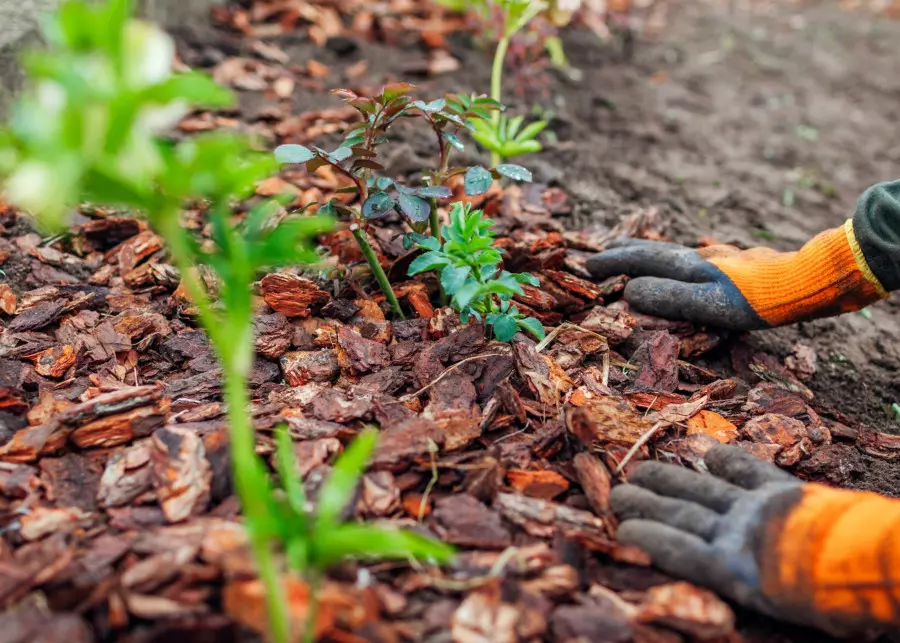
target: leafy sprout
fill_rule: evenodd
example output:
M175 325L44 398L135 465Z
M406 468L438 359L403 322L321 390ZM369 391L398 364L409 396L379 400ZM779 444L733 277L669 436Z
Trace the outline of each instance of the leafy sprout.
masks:
M436 271L440 276L440 283L445 292L452 297L449 305L460 314L463 323L470 319L483 320L492 331L495 338L501 341L510 341L518 330L522 330L542 340L545 330L537 319L524 316L511 301L512 297L523 294L522 284L538 286L538 279L529 273L513 273L498 270L502 257L499 250L493 247L495 233L491 228L493 221L484 217L482 210L473 210L469 203L456 202L451 210L450 223L442 228L444 240L443 245L434 238L414 234L407 236L407 243L426 250L410 264L409 274L413 275L428 271Z

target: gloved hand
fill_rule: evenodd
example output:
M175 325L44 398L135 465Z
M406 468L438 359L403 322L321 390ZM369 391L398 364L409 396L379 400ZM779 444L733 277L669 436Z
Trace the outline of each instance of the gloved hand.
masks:
M900 181L875 185L861 197L856 215L843 226L821 233L796 252L780 253L765 247L742 251L730 246L716 246L695 250L674 244L641 240L624 239L588 259L587 268L598 281L617 274L626 274L635 278L625 287L624 298L639 311L654 315L740 330L767 328L861 309L900 287Z
M842 634L864 626L900 625L900 540L895 536L900 525L900 501L869 493L833 489L817 484L806 484L735 446L719 445L708 451L704 462L712 475L697 473L675 465L646 461L635 468L627 484L612 489L612 507L620 519L618 540L639 546L650 554L653 564L667 573L705 587L738 603L781 620L817 627L833 634Z

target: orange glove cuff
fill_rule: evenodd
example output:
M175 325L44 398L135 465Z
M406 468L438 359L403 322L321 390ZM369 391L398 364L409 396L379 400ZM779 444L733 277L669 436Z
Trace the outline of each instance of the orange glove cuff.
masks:
M811 483L804 490L800 501L782 519L770 522L767 526L760 553L763 591L771 599L843 620L900 625L900 501L875 494L837 490Z
M705 258L728 276L758 315L772 327L801 320L835 315L860 309L888 295L870 268L856 239L851 219L844 226L821 233L796 252L782 253L766 248L759 248L723 255L709 252Z

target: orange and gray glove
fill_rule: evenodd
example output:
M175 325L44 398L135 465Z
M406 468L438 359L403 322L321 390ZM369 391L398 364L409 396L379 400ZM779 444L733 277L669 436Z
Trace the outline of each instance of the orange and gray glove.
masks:
M835 315L861 309L900 287L900 181L875 185L861 196L855 216L842 226L819 234L798 251L783 253L766 248L739 250L731 246L714 246L696 250L670 243L625 239L611 244L610 248L589 258L586 267L597 280L624 273L634 278L626 286L624 297L637 310L650 314L739 330L753 330Z
M869 627L900 627L900 501L871 493L832 489L822 485L801 482L775 466L757 459L736 446L718 445L708 452L704 461L711 475L697 473L674 465L648 461L636 466L627 483L612 489L612 508L622 521L618 531L618 540L639 546L650 554L654 565L672 575L706 587L735 602L781 620L817 627L832 634L845 634Z

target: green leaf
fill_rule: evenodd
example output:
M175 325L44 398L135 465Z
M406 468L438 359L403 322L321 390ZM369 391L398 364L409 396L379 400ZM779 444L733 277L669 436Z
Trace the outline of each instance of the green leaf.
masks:
M548 123L545 121L535 121L524 128L516 138L517 141L522 142L528 141L534 139L547 127Z
M447 186L427 186L415 190L415 194L424 198L438 198L440 199L452 197L452 191Z
M319 535L314 542L314 549L311 557L320 568L328 567L346 558L361 559L406 559L410 557L433 561L437 563L445 562L451 559L455 553L454 548L437 540L409 531L402 531L377 526L347 523Z
M536 287L540 285L539 279L535 276L530 273L514 273L512 276L517 282L530 285Z
M353 149L349 146L341 146L336 149L328 155L330 160L335 163L339 163L353 155Z
M377 110L377 105L373 99L365 97L358 97L348 101L348 104L364 114L374 114Z
M446 99L436 99L436 100L426 103L422 100L413 102L413 106L418 108L427 113L433 113L441 111L446 105Z
M392 179L388 177L378 177L375 180L375 184L378 189L383 191L389 189L395 183Z
M461 140L453 133L446 132L442 132L441 136L451 144L455 148L460 151L464 151L465 147Z
M414 243L418 246L429 250L436 251L440 251L440 242L434 237L413 232L408 234L404 238L404 247L408 249Z
M516 181L532 182L533 178L532 173L524 167L514 164L500 164L495 169L501 174Z
M399 97L404 95L414 90L416 86L405 82L399 82L391 84L385 86L382 91L382 99L384 103L388 103Z
M469 306L469 304L483 292L484 285L481 284L474 280L470 280L457 291L452 300L452 304L455 309L460 311Z
M316 534L323 534L338 524L342 512L351 500L368 461L377 443L378 433L374 430L363 430L336 460L331 473L322 486L318 495L315 529Z
M486 317L486 323L492 326L495 338L500 341L505 342L510 341L518 330L516 320L508 314L500 314L494 313Z
M217 108L229 107L235 104L235 98L232 92L217 83L207 75L199 72L186 72L174 76L161 83L148 88L144 93L144 97L148 100L163 103L168 103L175 100L183 100L198 107Z
M545 339L545 331L543 325L535 318L530 317L528 318L518 319L517 322L518 326L532 335L539 340Z
M412 276L419 273L445 266L450 263L450 259L445 255L438 251L430 251L421 255L411 262L408 271L408 275Z
M472 166L466 173L464 180L465 193L469 196L477 196L486 193L490 188L493 182L493 178L490 172L482 167L478 166Z
M305 520L306 514L306 496L302 481L299 475L299 470L295 456L293 442L289 432L285 427L279 427L276 431L276 450L275 455L276 467L290 506L297 515Z
M363 216L368 219L375 219L383 216L395 208L395 204L394 200L389 195L384 192L375 192L368 197L364 203L362 209Z
M279 145L274 151L275 157L280 163L305 163L315 158L317 154L305 146L294 144Z
M448 265L441 271L441 285L447 294L452 295L456 293L465 283L471 271L470 267L465 265L461 266Z
M412 221L419 222L427 220L430 214L430 206L428 202L416 196L401 194L398 199L401 211Z

